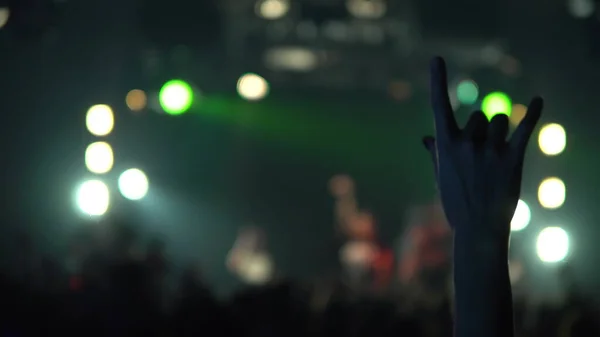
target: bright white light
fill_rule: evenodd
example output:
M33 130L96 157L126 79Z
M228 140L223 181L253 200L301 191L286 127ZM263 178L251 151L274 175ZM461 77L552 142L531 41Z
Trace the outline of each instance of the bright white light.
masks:
M149 188L149 183L147 177L144 172L138 169L132 168L134 169L129 169L122 173L119 178L118 181L119 190L124 197L131 200L139 200L146 196Z
M554 177L545 179L539 186L538 191L538 198L540 205L546 208L551 209L555 209L560 207L564 204L566 197L566 187L564 183L561 179Z
M540 148L543 153L549 156L557 155L564 151L567 142L566 135L566 130L559 124L553 123L545 125L541 130L539 134L538 143Z
M520 231L524 229L529 223L531 219L531 212L529 206L523 200L519 200L511 222L511 231Z
M80 185L76 193L76 202L78 207L84 214L92 216L100 216L105 214L109 208L110 200L110 195L109 190L106 184L99 180L88 180Z
M93 105L88 111L86 117L86 125L89 132L96 136L105 136L109 134L112 130L114 126L114 117L112 109L107 105Z
M288 0L259 0L256 5L256 14L266 19L272 20L279 19L286 15L290 8L290 4Z
M86 166L89 171L93 173L99 174L103 174L108 172L113 168L114 158L112 148L108 143L104 142L96 142L89 145L86 150L85 155L85 160Z
M559 262L565 259L568 254L569 248L569 237L565 230L559 227L546 227L538 234L536 246L537 254L541 261L549 263Z
M258 75L254 74L244 74L238 81L237 86L237 90L240 96L246 100L255 101L263 99L267 95L269 90L269 86L266 80L262 77Z

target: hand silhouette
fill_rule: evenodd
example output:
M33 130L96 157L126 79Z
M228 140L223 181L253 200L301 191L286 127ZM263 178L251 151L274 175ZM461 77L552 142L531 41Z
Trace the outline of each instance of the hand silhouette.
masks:
M509 128L507 115L501 114L494 116L490 123L482 111L474 111L464 129L459 129L455 120L448 95L446 67L443 59L438 57L431 62L431 103L434 111L435 127L435 137L425 137L422 142L433 157L435 173L445 214L452 228L458 232L477 233L508 238L510 231L510 223L520 195L522 172L525 150L534 129L540 117L543 104L543 100L539 97L534 98L530 104L526 115L515 131L510 140L506 140Z

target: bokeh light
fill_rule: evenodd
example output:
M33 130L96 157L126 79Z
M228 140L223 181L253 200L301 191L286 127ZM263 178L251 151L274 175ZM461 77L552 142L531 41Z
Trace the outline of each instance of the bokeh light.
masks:
M539 186L538 191L538 199L541 206L545 208L551 209L555 209L561 207L564 203L566 199L566 187L564 183L561 179L554 177L543 180Z
M266 80L262 77L256 74L249 73L244 75L240 77L237 83L237 90L239 95L243 98L250 101L256 101L265 98L269 91L269 86Z
M105 136L111 133L113 129L114 125L114 115L112 109L107 105L101 104L92 106L88 111L86 115L86 127L90 133L96 136Z
M481 109L490 121L495 115L500 114L507 114L510 118L512 106L511 100L508 95L501 92L494 92L485 96L482 102Z
M511 113L509 117L510 124L513 126L518 126L525 116L527 111L527 107L525 105L521 104L513 104Z
M1 8L0 9L0 29L4 27L7 24L10 17L10 10L7 8L3 8L5 7Z
M538 256L542 262L551 263L559 262L564 260L568 254L569 250L569 237L565 230L559 227L546 227L537 235L536 250Z
M88 146L85 152L85 163L88 170L93 173L99 174L103 174L109 172L112 168L114 163L114 159L112 147L108 143L104 142L95 142Z
M146 93L142 90L138 89L134 89L134 90L129 91L126 97L126 104L130 110L137 112L138 111L142 110L146 107L147 103L147 98Z
M479 96L479 89L477 85L474 81L470 80L463 80L457 85L456 92L457 97L461 104L469 105L474 104L477 100Z
M88 180L81 184L76 193L76 202L78 207L82 213L91 216L103 216L108 210L110 202L110 195L109 190L106 184L99 180Z
M340 198L354 194L354 182L352 178L348 175L344 174L340 174L331 178L329 182L329 189L333 197Z
M557 155L563 152L566 147L566 131L560 124L552 123L544 126L540 131L539 135L538 142L540 149L545 155L552 156Z
M246 283L254 285L261 285L266 283L273 277L274 266L272 260L268 254L258 253L247 253L242 259L238 268L237 273Z
M527 227L531 220L531 212L529 207L525 201L519 200L512 219L511 222L511 231L520 231Z
M567 6L569 11L571 15L577 18L584 19L593 16L596 9L596 3L592 0L567 0Z
M362 19L377 19L382 18L385 14L387 10L387 6L386 1L382 0L347 0L346 5L348 12L357 18Z
M285 16L288 12L290 8L289 0L259 0L256 5L256 13L257 15L266 19L271 20L279 19Z
M127 199L132 200L139 200L145 197L148 191L149 187L149 182L147 177L145 173L139 169L133 168L125 171L121 174L118 180L118 185L120 193Z
M164 84L159 93L159 101L162 108L167 114L174 115L179 115L187 112L193 103L194 95L193 91L190 85L184 81L180 80L171 80Z

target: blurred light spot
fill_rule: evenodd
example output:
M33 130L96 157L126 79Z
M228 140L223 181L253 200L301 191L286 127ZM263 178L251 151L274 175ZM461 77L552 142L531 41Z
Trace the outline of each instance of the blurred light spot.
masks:
M126 97L126 104L130 110L134 111L138 111L142 110L146 107L147 101L147 97L144 91L139 89L130 90Z
M350 176L341 174L335 176L330 179L329 184L329 188L332 195L339 198L353 194L354 190L354 181Z
M268 254L264 253L245 252L238 256L240 260L233 270L241 279L247 283L255 285L259 285L267 283L272 278L274 269L272 260Z
M567 0L567 4L570 14L577 18L589 18L594 14L596 5L593 0Z
M479 90L477 85L474 81L470 80L462 80L457 86L456 92L458 100L463 104L469 105L473 104L477 101L479 94Z
M520 231L527 227L530 222L531 218L531 212L529 206L523 200L519 200L512 219L511 224L511 231Z
M318 57L316 53L308 49L296 47L279 47L281 48L270 49L265 53L264 58L265 65L269 68L275 70L285 70L290 71L305 72L313 70L318 66Z
M256 14L266 19L272 20L279 19L285 16L288 12L290 8L289 0L259 0L256 5Z
M85 163L88 170L93 173L99 174L103 174L109 172L112 168L114 163L114 159L112 147L108 143L104 142L96 142L89 145L86 150L85 155Z
M538 235L536 245L537 254L541 261L549 263L559 262L564 260L568 254L569 250L569 237L565 230L559 227L545 227Z
M512 105L511 100L507 94L500 92L494 92L485 96L482 102L481 108L490 121L496 114L505 114L509 116L511 115L511 111Z
M555 209L560 207L564 204L566 197L566 187L564 183L561 179L554 177L548 178L542 181L538 189L538 198L540 205L546 208L551 209Z
M7 8L0 8L0 29L4 27L8 22L10 15L10 10Z
M518 125L523 119L526 114L527 108L527 107L522 104L514 104L512 108L512 110L511 114L509 118L510 123L514 126L518 126Z
M412 86L409 82L401 80L397 80L390 83L389 88L389 93L392 98L399 101L403 101L409 99L412 95Z
M377 19L382 18L385 14L387 10L387 3L383 0L347 0L346 5L348 12L355 17L361 19Z
M563 152L566 147L566 130L559 124L554 123L545 125L541 130L539 134L538 143L540 148L543 153L549 156L557 155Z
M78 207L84 214L92 216L100 216L105 214L109 208L110 198L109 190L106 184L99 180L88 180L80 185L76 194L76 202Z
M374 245L366 241L350 241L341 248L340 254L340 258L344 264L354 267L361 268L368 268L373 260L377 251Z
M237 90L239 95L243 98L250 101L256 101L265 98L269 91L269 86L266 80L262 77L256 74L250 74L246 74L240 77L237 84Z
M138 169L133 168L127 170L120 175L118 181L119 189L121 193L126 199L133 200L139 200L145 197L147 193L149 188L149 184L148 179L145 173Z
M112 109L107 105L93 105L88 111L86 117L86 124L88 131L92 134L96 136L105 136L109 134L113 130L114 124L114 115Z
M194 94L190 85L184 81L180 80L171 80L164 84L159 93L159 102L162 108L167 114L174 115L179 115L188 111L192 104Z

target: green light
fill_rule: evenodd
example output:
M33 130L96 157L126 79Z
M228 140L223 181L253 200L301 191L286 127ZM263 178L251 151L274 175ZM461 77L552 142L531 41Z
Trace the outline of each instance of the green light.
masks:
M481 108L485 115L490 121L496 114L505 114L509 117L511 115L512 105L511 98L510 100L509 96L501 92L494 92L485 96L482 102Z
M463 104L469 105L473 104L477 101L479 94L478 86L474 81L468 80L464 80L459 83L457 87L457 97L459 101Z
M159 101L162 108L167 114L174 115L179 115L185 113L191 106L193 102L193 98L194 94L192 89L189 84L181 80L171 80L164 84L159 93Z

